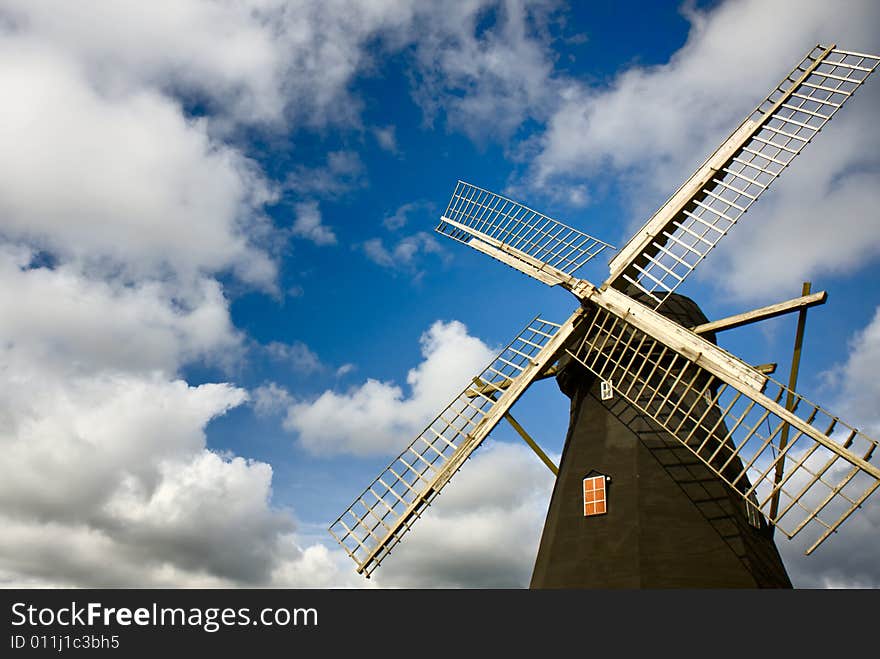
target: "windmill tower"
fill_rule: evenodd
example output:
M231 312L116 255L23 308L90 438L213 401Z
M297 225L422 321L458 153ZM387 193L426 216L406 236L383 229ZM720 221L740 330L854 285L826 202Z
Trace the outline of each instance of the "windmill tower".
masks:
M331 533L356 563L358 572L370 576L493 429L509 411L534 380L554 376L572 400L572 418L532 580L532 586L790 586L772 539L774 529L790 538L803 533L811 542L807 555L834 533L880 484L880 468L872 461L878 442L849 425L714 343L711 333L824 301L824 294L807 296L710 324L693 302L677 294L677 288L877 67L880 57L841 50L817 45L609 262L610 276L599 287L573 273L611 246L516 202L460 181L436 230L546 284L566 288L579 300L579 307L562 324L535 317L368 487L330 527Z

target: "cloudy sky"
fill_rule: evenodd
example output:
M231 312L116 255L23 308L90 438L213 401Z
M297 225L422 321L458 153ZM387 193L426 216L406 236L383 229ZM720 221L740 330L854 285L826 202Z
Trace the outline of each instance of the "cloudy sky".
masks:
M333 543L325 528L473 374L536 313L561 321L576 303L431 231L458 178L505 193L619 246L814 44L833 42L849 50L880 53L880 5L872 1L735 0L677 3L596 2L574 8L549 0L362 0L0 1L0 406L0 584L11 586L526 586L553 482L547 469L507 428L499 428L388 562L366 583ZM880 220L879 79L873 79L849 103L683 288L714 318L798 295L802 280L829 291L829 304L810 312L800 390L863 429L880 435ZM880 504L873 502L809 559L795 541L779 543L793 580L799 586L880 586ZM537 384L516 407L517 417L558 458L567 423L567 401L550 381ZM789 360L795 320L784 318L722 336L722 345L754 363ZM598 283L608 274L606 262L589 264L581 274Z

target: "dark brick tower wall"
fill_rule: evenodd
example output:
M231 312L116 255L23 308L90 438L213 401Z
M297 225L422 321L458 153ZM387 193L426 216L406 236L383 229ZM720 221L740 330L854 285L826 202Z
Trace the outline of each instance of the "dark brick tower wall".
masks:
M556 484L554 488L531 581L531 588L721 588L792 587L770 532L761 519L749 514L740 496L715 477L682 446L617 394L610 401L600 401L599 382L574 360L563 367L557 379L561 389L571 400L570 423ZM608 514L588 517L583 514L583 478L594 470L608 476ZM663 313L686 327L708 322L697 306L690 299L677 295L665 303Z

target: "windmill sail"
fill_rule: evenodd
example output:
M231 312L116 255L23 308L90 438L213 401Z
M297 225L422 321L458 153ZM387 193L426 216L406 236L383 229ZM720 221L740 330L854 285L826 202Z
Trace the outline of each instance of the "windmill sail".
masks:
M574 272L610 245L509 199L459 180L436 231L468 245L549 285L564 284L571 281Z
M538 318L534 319L438 416L357 498L352 504L330 527L331 534L358 565L357 571L369 576L424 512L440 491L532 382L552 365L582 312L578 311L562 325Z
M808 555L846 520L880 484L880 468L871 462L879 443L795 393L795 406L790 412L781 403L789 389L769 378L762 392L734 378L708 371L675 347L635 327L629 320L597 305L586 315L581 339L567 352L597 377L612 383L614 390L676 439L730 487L741 494L746 504L762 514L789 539L806 530L814 541L807 551ZM784 465L784 478L776 474L780 464Z
M678 287L696 266L825 125L877 67L880 57L817 46L804 59L758 106L731 136L665 204L611 261L609 281L620 290L632 284L651 297L655 309Z

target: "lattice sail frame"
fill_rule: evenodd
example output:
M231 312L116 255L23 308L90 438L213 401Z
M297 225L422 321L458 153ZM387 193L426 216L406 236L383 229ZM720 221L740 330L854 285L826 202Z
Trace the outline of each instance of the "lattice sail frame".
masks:
M468 245L549 285L569 282L574 272L611 245L505 197L459 180L436 231L448 237Z
M609 282L620 290L632 284L651 297L656 309L675 290L771 184L828 122L877 67L880 57L817 45L788 76L763 100L730 137L664 205L611 261Z
M614 391L668 432L786 536L790 538L804 531L815 539L805 553L809 554L826 539L880 486L880 469L871 462L879 443L796 393L794 408L788 412L781 403L790 390L769 378L763 392L710 373L690 358L605 309L592 305L578 333L581 337L567 353L603 381L612 382ZM785 466L784 476L777 481L776 471L780 462ZM780 450L780 437L790 434L787 445Z
M525 390L553 362L572 331L579 312L561 325L536 317L434 420L358 497L330 527L331 534L358 565L357 571L369 576L381 563L473 452Z

